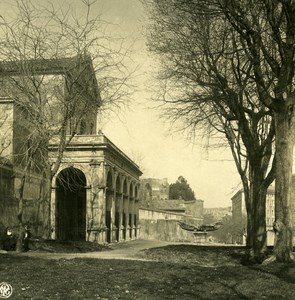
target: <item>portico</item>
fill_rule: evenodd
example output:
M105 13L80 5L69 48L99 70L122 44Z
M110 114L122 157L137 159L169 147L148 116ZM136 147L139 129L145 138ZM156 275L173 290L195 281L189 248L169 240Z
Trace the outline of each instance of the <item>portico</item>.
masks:
M139 184L139 177L142 173L137 165L108 139L103 133L100 132L96 135L76 135L65 152L62 164L52 183L51 196L51 230L53 239L64 239L85 240L95 242L116 242L138 238L139 200L138 196ZM51 160L54 161L57 145L52 141L50 148Z

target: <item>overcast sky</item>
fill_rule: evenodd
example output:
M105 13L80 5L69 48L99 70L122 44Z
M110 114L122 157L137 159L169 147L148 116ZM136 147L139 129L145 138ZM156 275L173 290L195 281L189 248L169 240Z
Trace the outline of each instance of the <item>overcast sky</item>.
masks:
M205 207L222 207L231 205L231 197L236 190L240 181L229 151L223 149L207 151L200 146L201 141L195 141L193 145L182 135L173 133L165 122L159 118L159 112L148 108L154 105L151 100L151 94L148 88L150 79L155 68L154 58L147 51L145 47L145 38L144 34L147 16L139 0L100 0L100 5L103 4L104 18L120 25L121 34L131 41L135 40L133 59L135 65L139 65L140 80L137 81L137 90L130 105L130 110L124 110L123 119L119 121L117 117L102 122L102 130L119 148L132 158L139 161L143 172L143 177L167 178L169 183L175 182L180 174L184 176L194 191L197 198L204 200Z
M129 108L121 111L120 118L116 115L100 120L100 127L107 137L131 158L139 164L144 173L142 177L167 178L169 183L175 182L180 175L187 179L197 198L204 200L204 207L222 207L231 205L231 197L236 190L240 181L229 152L223 149L215 150L202 150L201 141L195 141L193 146L183 135L173 133L169 128L158 116L158 112L148 108L154 105L151 100L151 94L148 89L152 75L156 65L154 58L146 51L144 34L147 16L139 0L98 0L93 7L92 14L101 14L105 20L118 25L115 32L126 38L126 46L133 44L133 51L132 55L133 63L129 65L132 69L138 65L137 78L133 82L136 86L136 90L132 97ZM0 0L0 8L3 13L11 7L11 2L7 0ZM80 9L81 0L65 0ZM50 0L56 5L60 5L63 0ZM32 0L39 2L50 2L46 0Z

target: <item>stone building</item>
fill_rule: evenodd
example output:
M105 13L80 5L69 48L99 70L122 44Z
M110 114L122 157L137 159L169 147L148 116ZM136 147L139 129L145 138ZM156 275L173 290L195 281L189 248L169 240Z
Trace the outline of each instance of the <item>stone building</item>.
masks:
M267 245L270 246L274 245L274 239L275 235L273 229L273 223L275 219L275 203L274 205L275 194L274 187L270 186L267 192L266 199L266 221L267 241ZM238 224L242 221L240 220L247 215L245 204L245 198L244 191L241 189L231 198L232 202L232 217L234 224ZM233 238L237 243L245 244L246 240L246 236L237 236Z
M139 221L139 177L142 173L137 165L109 140L102 132L95 135L77 135L72 141L64 155L60 171L53 179L51 193L51 211L52 239L84 240L102 242L111 242L132 239L138 237ZM57 145L53 143L50 146L53 161Z
M196 242L196 237L192 233L182 229L179 225L179 222L183 222L192 225L199 225L203 224L203 200L193 200L189 201L179 200L159 200L157 205L148 208L140 206L139 212L141 229L141 237L148 239L157 239L169 241L175 241Z
M141 180L141 184L140 195L142 200L141 202L141 206L145 207L149 207L154 205L152 204L163 200L168 200L169 198L169 184L167 178L160 179L154 178L142 178Z
M68 123L67 135L73 134L73 138L66 148L58 171L51 182L45 177L41 166L32 169L26 178L23 191L21 185L26 163L26 153L30 148L30 135L34 130L34 125L31 120L29 111L23 109L14 99L4 95L0 100L0 137L1 141L0 158L0 222L3 226L18 227L17 217L20 196L22 197L24 206L23 222L31 227L33 235L47 237L49 231L52 239L73 240L83 240L101 242L109 242L132 239L138 237L139 211L139 176L142 174L138 166L117 147L101 132L97 132L97 121L96 110L90 110L80 121L77 134L71 132L72 128ZM91 60L87 58L83 63L83 70L78 74L76 82L71 82L77 66L76 58L55 60L29 61L25 63L34 70L36 76L58 76L63 84L74 86L73 92L77 94L77 89L84 85L83 91L87 94L84 98L95 102L94 105L99 105L100 100ZM49 140L46 152L52 164L59 159L59 137L55 136ZM1 78L7 76L20 76L18 64L5 62L0 64L0 72ZM59 117L60 106L54 108L55 117Z
M209 217L209 218L214 220L215 221L221 221L224 217L233 215L232 214L232 207L230 206L226 207L218 207L204 208L204 215L208 215L205 217Z
M147 179L141 179L140 190L140 209L139 211L141 227L141 237L148 239L157 239L171 241L181 241L194 242L196 239L193 234L180 228L178 222L185 222L192 225L198 225L203 223L203 211L204 201L199 199L189 201L181 200L169 200L169 185L166 178L162 179L149 178Z
M0 150L0 225L13 227L17 226L18 200L21 196L23 199L24 213L22 217L24 222L29 225L34 224L34 229L37 235L48 218L49 214L41 200L43 195L40 191L40 187L43 182L43 178L37 167L30 172L30 176L26 178L22 190L23 170L26 164L25 157L25 152L28 151L29 142L28 135L31 125L20 107L14 103L13 99L2 97L0 100L0 137L1 141Z
M140 208L144 209L157 210L169 212L181 213L186 215L187 217L191 216L192 217L203 218L204 201L199 199L193 200L188 201L180 199L169 199L169 184L166 177L162 179L150 178L144 178L140 180L140 188L139 193L141 201L140 202Z

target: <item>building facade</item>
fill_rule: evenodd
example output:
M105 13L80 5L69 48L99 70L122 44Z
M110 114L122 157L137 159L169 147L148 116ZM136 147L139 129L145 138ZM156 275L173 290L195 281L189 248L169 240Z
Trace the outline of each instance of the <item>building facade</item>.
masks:
M64 155L60 170L53 179L51 193L51 213L52 239L58 239L85 240L99 242L117 242L137 238L139 233L139 177L142 173L137 165L109 140L103 133L99 132L95 135L77 135L72 141ZM52 160L55 160L55 151L58 146L53 143L50 147Z
M141 180L141 184L140 195L142 200L141 202L141 206L146 207L151 207L155 205L153 204L159 201L169 200L169 184L167 178L160 179L154 178L142 178Z
M273 228L273 223L275 219L275 204L274 200L275 198L275 194L274 187L270 186L267 192L266 199L266 206L265 210L266 216L266 221L267 243L268 246L273 246L274 242L275 234ZM247 214L245 204L245 196L243 190L240 190L231 198L232 202L232 215L233 223L239 225L242 220L246 218ZM246 231L245 234L241 234L233 237L234 242L241 244L246 244Z
M0 100L0 134L1 138L0 153L0 225L2 228L7 227L18 227L19 199L22 199L23 212L21 217L23 222L31 226L34 222L34 230L38 236L43 227L43 220L48 219L49 213L41 199L43 199L43 193L40 188L44 181L42 174L36 166L30 170L29 176L24 176L24 169L27 165L26 154L29 150L29 135L32 129L30 124L24 112L13 100L3 96Z
M34 149L33 139L39 125L33 98L24 106L26 99L16 99L6 96L7 89L1 90L0 109L0 135L1 139L0 156L0 225L4 227L19 227L20 205L22 209L22 223L31 227L33 236L64 240L79 240L99 242L111 242L132 239L138 237L139 219L139 178L142 173L137 165L117 147L101 132L97 132L97 108L101 103L91 59L87 57L79 61L75 58L25 62L27 69L21 74L23 65L12 62L0 63L1 79L10 89L14 89L12 83L16 80L24 80L27 85L26 76L32 76L31 80L41 80L48 76L45 82L53 83L50 90L49 86L39 92L49 92L45 98L46 105L46 120L51 127L46 133L51 138L45 141L46 148ZM73 108L71 118L67 120L65 135L49 135L55 129L55 125L63 121L64 110ZM51 171L41 164L46 159L38 159L39 151L48 161L50 166L57 165L58 169L53 178L49 175ZM59 103L52 95L52 90L62 91ZM34 164L30 164L30 151L34 151ZM60 152L62 141L70 141L64 145L62 156ZM88 109L85 114L83 108L89 104ZM6 78L14 79L9 82ZM55 85L60 82L61 87ZM66 87L72 88L65 91Z

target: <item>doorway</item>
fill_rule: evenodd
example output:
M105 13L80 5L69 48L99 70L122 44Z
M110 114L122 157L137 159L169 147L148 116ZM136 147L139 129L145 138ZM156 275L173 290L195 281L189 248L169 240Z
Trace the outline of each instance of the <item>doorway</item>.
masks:
M57 239L64 240L86 240L86 177L82 171L73 167L71 167L63 170L58 174L56 182L56 229Z

